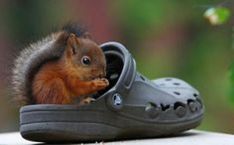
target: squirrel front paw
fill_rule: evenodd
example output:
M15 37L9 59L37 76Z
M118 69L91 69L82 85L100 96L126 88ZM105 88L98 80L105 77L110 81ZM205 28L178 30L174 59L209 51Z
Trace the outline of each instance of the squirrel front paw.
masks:
M93 79L94 86L99 90L106 88L108 85L109 87L109 81L105 78L99 78L94 80Z

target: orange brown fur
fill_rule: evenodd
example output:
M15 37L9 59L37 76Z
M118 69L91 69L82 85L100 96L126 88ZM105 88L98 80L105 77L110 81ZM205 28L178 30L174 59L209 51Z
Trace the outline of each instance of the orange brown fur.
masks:
M32 94L36 102L40 104L67 104L72 103L75 98L82 98L85 96L89 95L105 88L110 84L107 79L103 78L105 75L105 60L103 59L104 55L95 43L90 40L76 37L74 34L70 34L69 38L67 40L65 51L62 57L58 60L49 62L43 65L40 69L36 74L33 80L32 85ZM90 67L92 68L81 67L79 63L79 58L78 54L77 55L72 51L78 51L77 53L85 51L86 54L94 59L99 59L95 65ZM91 49L89 51L85 50L86 47Z

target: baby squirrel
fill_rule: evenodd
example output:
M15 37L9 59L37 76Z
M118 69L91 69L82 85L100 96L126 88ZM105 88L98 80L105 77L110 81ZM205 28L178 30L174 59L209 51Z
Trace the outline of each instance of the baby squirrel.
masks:
M40 41L32 44L27 48L23 50L15 61L15 66L13 70L13 86L17 98L23 101L25 105L28 104L70 104L76 99L80 100L80 104L92 100L89 95L106 88L109 84L108 80L104 78L106 74L106 62L104 53L96 43L90 39L89 34L86 30L81 27L74 24L67 24L61 31L54 33Z

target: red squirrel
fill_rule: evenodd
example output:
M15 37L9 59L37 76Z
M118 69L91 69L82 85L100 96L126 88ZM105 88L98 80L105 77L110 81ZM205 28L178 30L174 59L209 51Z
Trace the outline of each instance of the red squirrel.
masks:
M17 98L24 101L24 104L70 104L74 102L74 100L80 100L80 104L89 103L92 99L89 95L93 94L100 90L104 89L109 85L109 81L105 78L106 72L106 63L105 56L101 48L89 37L89 33L83 29L83 28L73 24L69 24L60 31L52 34L41 41L32 44L27 48L23 50L15 61L15 66L13 70L13 85Z

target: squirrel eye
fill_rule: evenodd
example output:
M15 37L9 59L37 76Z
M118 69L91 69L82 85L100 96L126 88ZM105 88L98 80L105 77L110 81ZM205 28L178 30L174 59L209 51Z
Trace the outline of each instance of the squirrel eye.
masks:
M85 65L90 65L91 61L89 57L87 56L83 56L81 60L82 64Z

